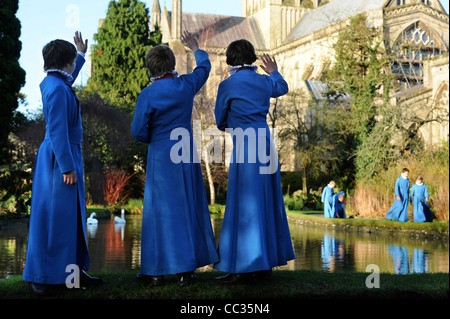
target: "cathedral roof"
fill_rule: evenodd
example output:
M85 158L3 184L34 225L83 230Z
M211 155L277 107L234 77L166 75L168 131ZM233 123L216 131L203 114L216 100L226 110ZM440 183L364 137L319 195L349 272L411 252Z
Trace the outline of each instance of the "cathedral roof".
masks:
M251 42L257 50L265 50L266 48L263 36L255 19L251 18L195 13L187 13L183 12L182 19L182 30L188 30L199 37L199 42L201 46L203 45L202 41L207 41L207 46L212 47L226 47L233 41L241 39L245 39Z
M356 15L370 10L383 8L386 0L335 0L309 12L304 15L285 41L287 43L298 39L323 28Z

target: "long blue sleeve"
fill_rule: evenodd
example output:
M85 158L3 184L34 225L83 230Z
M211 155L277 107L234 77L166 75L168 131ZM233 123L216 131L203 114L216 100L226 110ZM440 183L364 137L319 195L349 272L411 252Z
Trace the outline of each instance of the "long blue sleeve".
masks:
M229 107L229 96L222 82L219 86L218 91L217 98L216 96L215 114L216 124L219 129L220 130L224 131L227 126L227 122Z
M75 166L72 152L70 146L69 136L68 111L68 105L67 101L69 98L64 87L56 88L50 92L46 99L46 108L44 111L46 116L47 128L47 133L50 139L55 157L59 165L62 174L75 170Z
M325 186L322 191L321 201L324 202L325 202L326 192L326 187L328 186Z
M414 197L415 193L415 190L416 188L414 184L411 190L410 201L411 205L413 202Z
M395 195L396 197L400 196L401 198L401 193L399 179L397 179L395 185Z
M73 79L74 80L70 82L69 81L70 85L74 85L73 84L78 76L80 71L83 66L85 62L85 58L79 54L77 54L76 65L76 66L72 74Z
M425 186L425 190L424 195L426 199L429 199L429 193L427 189L427 187L428 186L424 185Z
M136 106L133 120L131 128L131 133L134 138L139 141L145 143L149 144L151 139L150 135L149 124L151 117L151 106L147 103L143 93L141 93L138 98Z
M270 77L273 81L272 88L272 95L270 95L274 98L287 94L289 90L287 82L284 79L281 74L277 71L274 71L270 73Z
M196 61L197 66L192 73L182 76L183 80L186 80L193 88L194 94L197 94L200 89L201 89L208 79L211 68L211 64L210 62L208 53L202 50L197 50L194 54Z

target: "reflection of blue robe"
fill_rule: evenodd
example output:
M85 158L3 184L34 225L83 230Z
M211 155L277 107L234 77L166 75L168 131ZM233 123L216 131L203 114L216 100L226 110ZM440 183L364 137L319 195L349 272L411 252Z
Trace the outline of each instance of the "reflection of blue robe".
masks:
M404 179L403 177L399 177L396 182L395 187L395 200L393 205L388 212L385 219L391 219L396 220L402 222L407 222L408 220L409 191L410 183L410 179ZM400 198L400 200L397 200L398 195Z
M429 195L426 184L419 185L414 183L411 190L411 203L413 203L413 210L414 222L421 222L432 221L432 215L428 204L425 199L429 199Z
M211 67L208 55L205 51L199 50L194 53L198 65L192 73L178 77L162 79L153 83L142 91L138 98L131 130L133 137L144 143L149 143L145 186L141 246L141 274L153 276L192 271L199 267L217 262L218 258L210 217L204 184L196 147L193 140L191 122L194 97L207 80Z
M344 259L344 255L343 251L344 241L336 239L334 235L332 235L325 233L321 246L322 267L330 271L334 271L338 263L343 263Z
M396 274L409 274L410 270L409 265L408 248L404 246L388 245L387 246L388 250L393 260L394 264L394 269Z
M334 217L333 210L333 188L332 188L327 185L328 186L325 186L322 192L322 194L321 201L324 202L324 217L328 218L332 218Z
M339 195L341 195L345 196L345 194L342 190L340 193L336 194L333 196L332 205L332 214L333 218L346 218L345 207L344 202L340 202L339 199Z
M428 251L423 251L425 250L421 249L414 248L411 268L413 273L428 273L429 269L428 256Z
M86 240L85 194L83 179L83 165L81 145L83 132L79 102L71 86L84 63L84 58L79 55L76 61L76 67L72 75L74 80L70 83L65 76L55 72L49 72L40 85L43 105L43 113L46 123L46 136L37 153L33 180L28 248L23 278L26 281L49 284L64 284L67 276L66 267L70 264L76 264L86 271L89 267L89 259ZM76 170L77 180L77 185L68 185L63 182L63 173L67 173Z
M287 84L278 71L271 72L270 76L257 74L253 69L242 69L224 81L219 86L215 110L216 122L219 130L232 129L253 133L241 140L237 137L233 138L234 148L231 157L229 172L226 209L220 236L219 247L220 262L214 266L218 270L231 273L243 273L270 269L274 267L287 264L287 260L295 259L289 230L281 186L279 165L267 123L266 118L270 105L270 98L286 94L288 90ZM261 154L267 155L272 154L271 163L264 164Z

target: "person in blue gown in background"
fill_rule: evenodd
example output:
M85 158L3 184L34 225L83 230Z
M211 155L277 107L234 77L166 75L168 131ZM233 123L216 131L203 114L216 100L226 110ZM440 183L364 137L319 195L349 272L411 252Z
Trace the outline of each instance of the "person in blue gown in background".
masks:
M395 187L395 195L396 197L393 205L388 212L385 219L389 219L396 220L402 222L407 222L408 220L409 191L410 189L410 181L408 177L409 171L406 167L402 171L401 176L396 180Z
M420 174L416 179L416 183L412 186L410 200L413 205L413 214L414 222L427 222L432 221L433 217L428 203L429 201L429 195L427 187L423 182L423 178Z
M54 293L57 286L67 283L66 279L72 271L66 273L66 268L71 265L78 265L80 285L84 286L102 283L102 279L90 276L84 271L89 269L90 260L88 252L86 234L85 192L83 180L83 164L81 144L83 133L79 101L72 86L85 61L84 54L87 50L87 41L83 42L81 33L76 32L74 38L76 46L65 40L53 40L43 47L44 69L47 75L40 85L43 107L43 113L46 123L46 135L37 153L33 178L29 232L27 253L23 276L23 280L28 281L33 291L38 294Z
M333 200L332 209L333 218L346 218L345 206L344 201L345 197L345 193L342 191L333 196Z
M334 181L330 181L328 185L323 188L321 200L324 205L324 217L327 218L332 218L334 217L333 208L333 190L336 185Z
M226 207L219 243L219 252L220 262L214 266L217 270L229 273L224 276L218 277L218 281L227 284L267 279L270 275L273 267L283 265L295 258L285 208L281 186L279 163L266 119L270 104L270 100L288 93L288 85L279 72L276 61L267 55L262 56L262 68L269 76L256 73L257 66L251 64L257 60L253 45L248 40L236 40L229 45L226 52L227 63L230 67L230 77L219 84L215 109L216 124L219 129L230 133L234 146L230 161Z
M191 74L179 76L174 72L176 60L172 50L166 46L158 46L149 50L146 61L151 77L152 84L142 90L138 98L131 130L132 135L139 141L149 144L147 164L142 225L141 252L141 273L137 275L138 279L153 285L163 285L165 274L178 274L180 287L189 285L196 281L195 269L219 261L213 232L200 163L192 134L191 119L194 98L207 80L211 69L208 53L198 48L198 43L189 32L185 32L182 39L194 53L197 66Z

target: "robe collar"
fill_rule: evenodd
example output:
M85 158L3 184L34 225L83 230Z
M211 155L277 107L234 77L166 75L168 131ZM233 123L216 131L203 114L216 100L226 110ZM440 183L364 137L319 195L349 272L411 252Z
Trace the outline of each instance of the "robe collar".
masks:
M239 71L243 70L244 69L248 69L252 70L256 72L256 71L258 67L256 65L242 64L244 65L239 65L230 67L229 70L230 76L233 75Z
M72 82L73 80L73 76L70 74L64 71L57 69L51 69L45 71L48 75L52 75L62 79L68 83Z
M163 79L170 78L174 78L178 76L178 72L176 71L172 71L174 72L170 72L158 77L151 77L150 80L153 83Z

